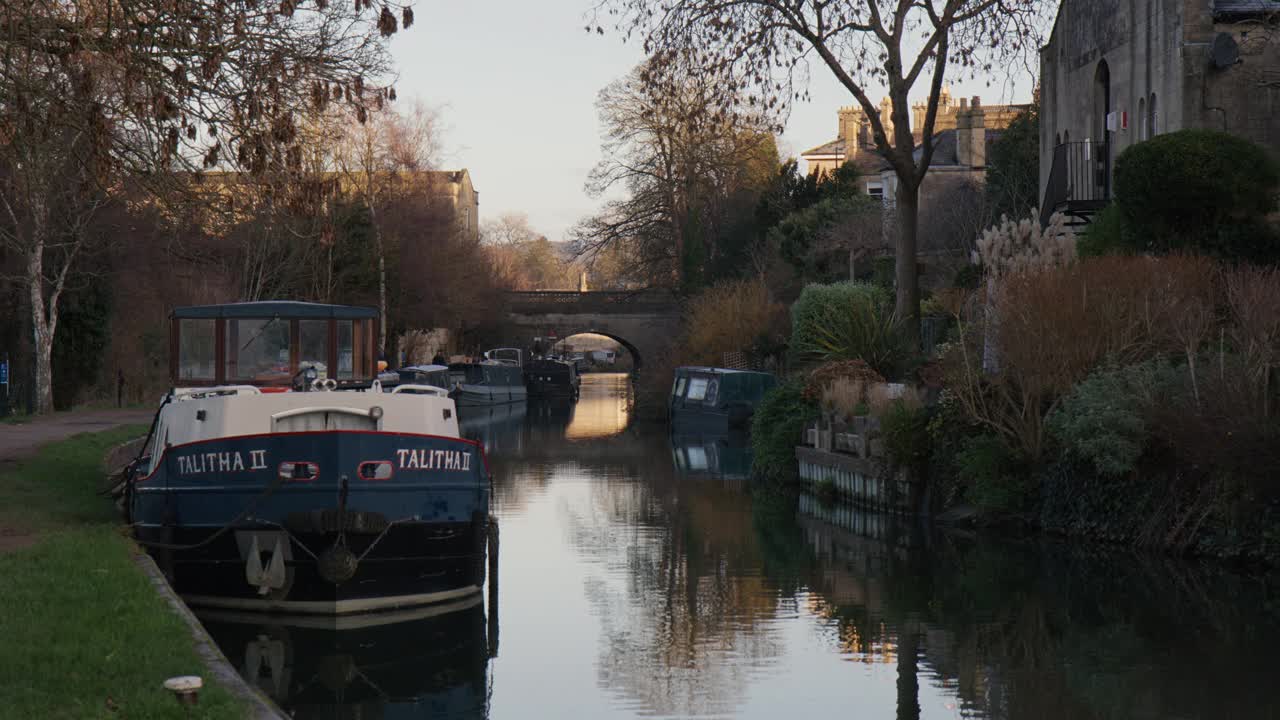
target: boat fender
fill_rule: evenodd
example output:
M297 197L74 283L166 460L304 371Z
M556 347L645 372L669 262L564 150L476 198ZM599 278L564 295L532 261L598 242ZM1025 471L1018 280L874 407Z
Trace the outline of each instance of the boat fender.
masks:
M337 542L322 552L317 560L317 571L323 579L336 585L351 579L354 575L358 567L358 560L350 550L342 542Z

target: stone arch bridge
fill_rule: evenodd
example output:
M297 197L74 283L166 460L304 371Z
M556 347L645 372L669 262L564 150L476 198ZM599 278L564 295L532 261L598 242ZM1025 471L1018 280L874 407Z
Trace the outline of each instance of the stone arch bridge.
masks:
M534 338L552 336L563 338L582 333L593 333L606 336L618 342L630 352L636 369L680 332L681 310L674 294L665 290L642 290L638 291L531 291L506 293L504 316L504 342L507 346L525 348L532 347Z

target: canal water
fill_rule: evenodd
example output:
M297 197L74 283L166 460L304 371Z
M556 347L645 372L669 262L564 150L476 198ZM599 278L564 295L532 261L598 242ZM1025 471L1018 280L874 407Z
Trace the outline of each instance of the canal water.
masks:
M628 382L624 375L586 375L580 401L572 407L505 407L464 415L463 432L486 443L495 477L494 513L502 524L497 612L480 599L426 611L334 621L266 621L260 616L204 618L231 663L295 718L1048 718L1280 718L1280 588L1223 569L1105 548L932 533L898 522L771 491L748 482L749 455L739 438L667 437L664 428L628 424Z

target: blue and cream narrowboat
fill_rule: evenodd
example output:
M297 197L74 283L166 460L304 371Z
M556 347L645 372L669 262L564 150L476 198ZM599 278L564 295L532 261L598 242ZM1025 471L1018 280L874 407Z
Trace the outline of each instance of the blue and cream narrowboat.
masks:
M777 385L777 378L770 373L709 367L680 367L676 369L669 403L669 414L672 427L678 432L688 431L717 434L727 433L731 430L748 428L755 410L767 392Z
M163 400L142 453L128 475L126 505L137 539L154 554L178 591L191 605L241 610L342 614L455 600L478 592L483 584L490 488L482 447L460 436L455 404L441 387L403 382L385 389L375 375L376 311L366 308L291 302L257 302L176 309L172 315L171 365L174 387Z

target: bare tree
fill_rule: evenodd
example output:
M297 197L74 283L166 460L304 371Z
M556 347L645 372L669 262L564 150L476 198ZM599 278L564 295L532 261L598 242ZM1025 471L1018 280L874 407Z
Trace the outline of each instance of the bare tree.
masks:
M61 293L70 267L81 254L87 236L80 230L103 196L131 177L156 190L180 177L173 171L232 166L257 174L300 165L299 117L337 102L348 105L359 120L394 96L393 89L378 84L390 68L384 38L413 21L411 8L357 1L330 4L325 0L303 7L295 0L264 4L254 0L30 0L0 5L0 188L0 204L5 214L4 242L27 259L23 281L27 287L34 335L36 410L46 412L52 405L51 359Z
M885 210L879 202L858 202L831 225L819 231L818 236L810 251L816 255L833 255L840 252L847 257L848 281L855 281L859 262L882 251L890 249L884 231Z
M569 256L570 252L562 244L553 243L532 227L526 214L509 212L502 215L496 220L486 222L481 229L481 239L495 278L500 287L511 290L567 289L573 286L577 271Z
M916 259L919 188L932 161L934 128L940 94L950 63L972 72L990 72L996 60L1038 48L1036 21L1044 3L1037 0L740 0L599 0L595 12L617 16L617 29L627 37L639 37L652 62L645 81L655 89L675 92L692 72L713 75L718 104L725 108L744 101L765 111L781 111L802 95L811 60L826 68L855 99L871 125L874 142L896 174L899 229L896 250L896 311L912 329L918 329L919 299ZM920 83L926 86L928 95L918 154L911 128L911 93ZM891 104L888 128L870 93L885 87Z
M650 66L646 65L601 91L597 104L606 139L602 148L603 160L593 169L587 184L588 193L597 198L622 190L623 198L606 202L601 212L581 222L574 230L574 244L579 255L594 254L613 244L629 244L639 269L661 284L684 284L688 252L697 251L709 262L715 261L712 241L724 214L724 205L736 191L751 185L763 185L776 169L776 151L771 134L758 113L750 113L737 106L717 109L713 80L693 72L665 89L649 84Z
M388 108L374 115L370 121L350 125L334 146L333 163L344 178L346 184L368 211L373 231L378 267L380 324L379 345L385 344L387 337L388 309L387 304L387 242L381 216L386 205L428 181L419 176L421 172L433 169L440 150L437 116L434 111L421 104L416 104L410 113L400 114Z

